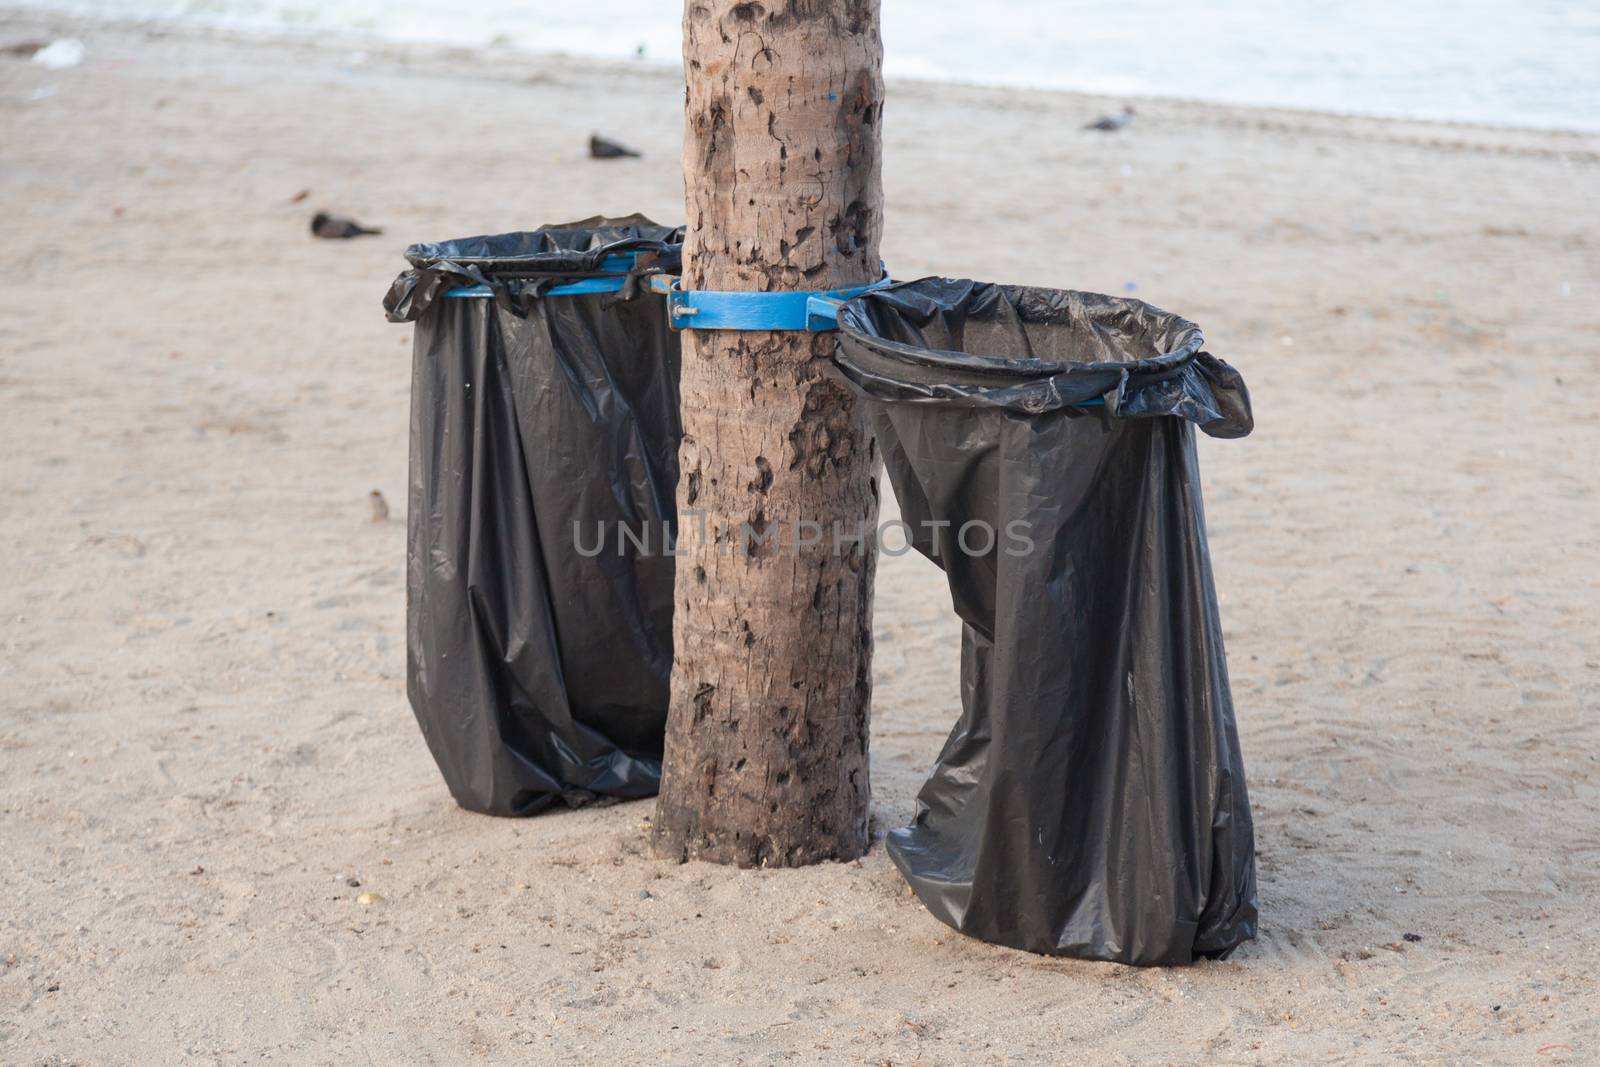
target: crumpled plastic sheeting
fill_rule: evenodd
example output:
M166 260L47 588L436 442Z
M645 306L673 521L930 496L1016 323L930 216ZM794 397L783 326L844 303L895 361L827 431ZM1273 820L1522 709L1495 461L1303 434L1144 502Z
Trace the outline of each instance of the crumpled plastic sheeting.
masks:
M539 294L552 286L600 274L602 261L609 255L631 252L640 254L636 274L648 271L679 271L684 228L659 226L640 214L615 219L600 217L523 232L471 237L440 243L410 245L405 254L413 269L400 273L383 300L389 321L414 321L448 291L465 286L486 285L503 310L514 313L522 306L517 297ZM624 300L637 294L637 286L631 286L622 293Z
M1135 964L1176 964L1225 955L1255 934L1257 915L1253 833L1206 540L1192 425L1218 437L1242 437L1252 426L1248 394L1237 372L1203 350L1195 324L1138 301L1074 292L928 278L865 294L841 308L838 367L866 399L913 546L944 569L956 611L963 620L961 715L918 798L912 823L887 835L888 852L926 907L949 926L984 940L1031 951ZM980 526L967 529L967 553L958 542L964 525L976 520L997 532L987 552Z
M677 232L636 217L411 248L413 268L400 276L386 301L392 318L415 319L408 516L408 695L425 739L456 801L467 809L499 815L530 815L562 802L575 807L598 797L643 798L658 791L670 671L674 559L667 553L663 533L676 525L679 343L667 326L663 297L646 292L541 297L544 265L567 281L582 276L568 253L612 250L621 242L668 242ZM495 289L495 299L434 299L450 289L482 282ZM622 527L648 539L643 550L622 535Z

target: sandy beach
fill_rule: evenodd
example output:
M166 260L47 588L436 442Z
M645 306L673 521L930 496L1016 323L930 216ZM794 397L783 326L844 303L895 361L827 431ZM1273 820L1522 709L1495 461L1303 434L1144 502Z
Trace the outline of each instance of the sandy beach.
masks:
M0 1064L242 1064L1517 1064L1600 1061L1600 135L1400 122L1140 99L1131 129L1106 136L1079 127L1123 100L891 81L885 118L886 263L897 278L937 274L1131 294L1190 317L1251 385L1258 429L1246 440L1201 442L1210 538L1259 843L1261 936L1227 961L1165 971L1038 957L962 938L927 915L884 856L794 871L736 870L652 858L645 801L507 822L455 809L423 745L404 694L404 536L410 335L379 307L405 244L631 211L681 221L681 84L675 71L486 50L275 40L0 11L0 42L80 36L87 58L63 71L0 55L0 857ZM959 707L956 623L940 573L911 554L880 562L872 762L875 828L900 825ZM386 229L355 243L311 240L306 221L321 206ZM590 161L585 143L596 130L640 148L641 160ZM367 494L377 488L394 513L373 523Z

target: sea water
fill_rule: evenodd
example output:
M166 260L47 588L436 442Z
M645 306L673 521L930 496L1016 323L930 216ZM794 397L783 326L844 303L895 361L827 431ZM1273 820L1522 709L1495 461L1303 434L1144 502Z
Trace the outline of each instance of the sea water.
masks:
M1122 96L1157 96L1338 112L1506 125L1600 130L1600 0L1217 0L882 0L886 75L988 84L1080 90ZM679 62L681 5L673 0L385 0L381 4L362 0L8 0L12 6L197 23L268 32L335 32L402 40L502 47L663 63Z

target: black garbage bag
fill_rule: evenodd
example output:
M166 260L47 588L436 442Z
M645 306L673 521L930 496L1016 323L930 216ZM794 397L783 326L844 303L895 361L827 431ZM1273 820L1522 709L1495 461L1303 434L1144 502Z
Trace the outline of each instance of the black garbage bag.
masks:
M1197 326L1139 301L1075 292L929 278L869 292L842 307L837 365L866 399L911 544L944 569L963 631L962 714L921 791L911 825L888 834L889 854L930 912L952 927L984 940L1032 951L1137 964L1171 964L1225 955L1256 932L1253 834L1206 542L1192 424L1217 437L1243 436L1252 426L1247 390L1236 371L1206 352Z
M677 480L679 343L667 326L663 298L636 284L643 271L677 268L682 233L635 215L410 248L412 268L397 278L384 302L392 321L415 321L408 518L408 695L426 741L456 801L467 809L499 815L530 815L561 801L574 807L600 796L638 798L658 791L670 669L674 560L670 554ZM476 285L488 289L482 298L448 294Z

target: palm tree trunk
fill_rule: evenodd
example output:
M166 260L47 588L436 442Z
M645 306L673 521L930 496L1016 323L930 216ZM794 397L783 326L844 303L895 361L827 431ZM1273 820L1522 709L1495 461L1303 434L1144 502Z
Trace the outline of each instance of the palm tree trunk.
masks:
M676 570L675 657L663 779L652 836L659 855L743 865L792 866L862 855L868 845L871 603L876 551L876 445L852 396L829 373L833 334L691 330L683 332L680 552ZM880 275L882 90L878 0L687 0L683 24L687 85L684 163L688 222L683 285L689 289L780 291L832 289L869 283Z

